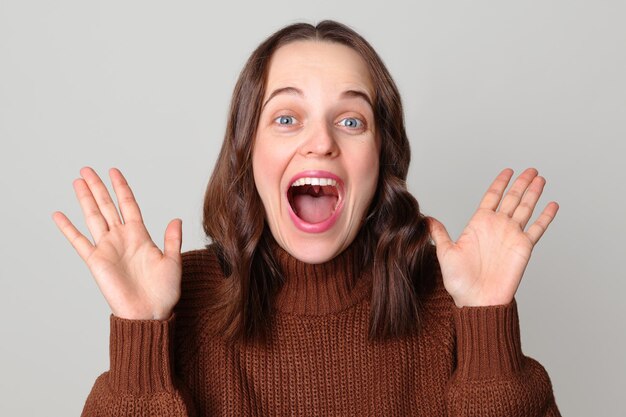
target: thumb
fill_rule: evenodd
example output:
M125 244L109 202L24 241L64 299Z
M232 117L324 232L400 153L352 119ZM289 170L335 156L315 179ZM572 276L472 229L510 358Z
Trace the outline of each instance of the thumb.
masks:
M432 217L428 217L428 222L430 234L438 252L444 251L453 244L453 243L444 225L436 219Z
M173 219L168 225L165 232L164 245L164 255L174 260L178 261L180 258L180 254L182 242L182 219Z

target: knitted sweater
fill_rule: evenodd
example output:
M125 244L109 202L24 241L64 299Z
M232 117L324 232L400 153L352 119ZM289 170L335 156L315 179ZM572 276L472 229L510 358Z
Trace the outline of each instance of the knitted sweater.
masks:
M217 284L224 276L212 248L183 253L182 295L172 317L166 321L128 320L111 316L110 370L98 378L85 404L82 416L484 416L559 416L548 374L538 362L522 355L516 302L504 306L457 308L438 277L434 289L424 297L423 329L404 337L378 342L368 342L371 277L368 273L356 274L350 248L326 264L314 265L302 263L278 247L275 253L286 280L275 300L267 343L226 344L212 328L209 306Z

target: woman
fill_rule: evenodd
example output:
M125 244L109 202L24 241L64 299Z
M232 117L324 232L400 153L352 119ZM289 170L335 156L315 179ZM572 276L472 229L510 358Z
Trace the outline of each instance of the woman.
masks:
M494 180L459 240L453 243L442 224L421 214L417 203L405 188L409 154L399 94L386 68L370 45L351 29L330 20L317 25L293 24L268 37L251 55L235 88L226 135L205 199L204 228L213 243L205 249L181 254L181 221L175 218L166 228L163 253L150 240L130 188L119 170L109 171L122 217L98 175L88 167L73 184L95 244L82 235L62 213L54 213L54 220L89 267L111 308L111 369L97 379L82 415L212 416L216 415L559 416L548 377L541 365L521 353L515 294L533 248L557 213L557 203L549 203L535 222L526 228L546 181L532 168L523 172L504 195L513 172L506 168Z

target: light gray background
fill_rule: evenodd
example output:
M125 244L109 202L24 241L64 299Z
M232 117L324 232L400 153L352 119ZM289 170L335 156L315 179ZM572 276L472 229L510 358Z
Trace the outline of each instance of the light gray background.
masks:
M351 25L371 42L387 64L402 92L413 154L409 185L427 214L438 217L456 237L472 213L488 183L504 166L517 171L534 165L548 181L541 208L551 199L560 202L561 211L535 251L518 293L524 352L542 362L551 376L558 405L565 416L625 416L622 403L626 377L624 239L626 235L624 173L626 125L626 3L622 1L407 1L320 1L299 5L292 1L225 2L216 7L208 2L102 1L0 1L0 181L2 186L0 257L0 415L77 416L96 377L108 367L109 309L85 266L49 217L54 210L62 210L86 232L71 185L81 166L92 165L103 175L110 166L120 167L133 186L154 239L161 245L164 227L173 216L184 219L184 251L204 246L200 223L203 193L221 142L231 91L246 57L263 38L288 23L332 18Z

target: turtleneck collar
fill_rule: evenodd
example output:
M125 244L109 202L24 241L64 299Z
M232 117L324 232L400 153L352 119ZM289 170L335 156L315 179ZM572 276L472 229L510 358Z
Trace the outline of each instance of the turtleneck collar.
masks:
M284 283L276 295L274 302L274 307L278 312L299 315L318 316L336 313L346 309L362 300L369 295L371 286L371 274L362 270L362 265L358 265L358 256L355 256L356 245L354 243L336 257L322 264L309 264L296 259L283 249L272 239L271 249L284 278Z

